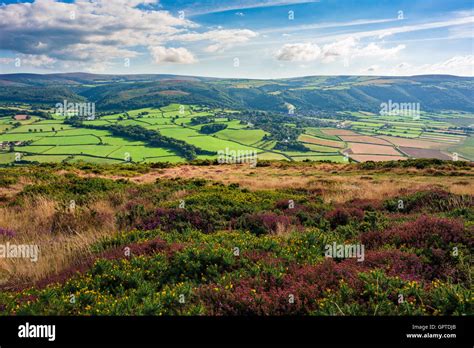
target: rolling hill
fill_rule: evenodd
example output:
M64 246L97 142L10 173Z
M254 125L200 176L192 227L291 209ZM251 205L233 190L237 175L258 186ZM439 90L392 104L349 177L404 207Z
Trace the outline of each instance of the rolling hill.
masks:
M405 77L365 76L314 76L272 80L230 79L168 75L102 75L82 73L44 74L14 74L0 75L0 101L45 104L57 103L65 99L72 101L88 101L96 103L96 109L106 111L166 105L172 103L201 104L213 107L220 107L285 112L287 103L295 106L298 114L309 114L342 111L360 111L379 112L380 104L389 100L407 103L420 103L421 109L427 112L451 111L474 112L474 78L443 75L429 75Z

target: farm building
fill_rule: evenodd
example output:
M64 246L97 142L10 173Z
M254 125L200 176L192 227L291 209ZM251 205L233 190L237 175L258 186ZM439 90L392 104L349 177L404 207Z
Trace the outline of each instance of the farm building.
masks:
M17 114L19 115L15 115L14 118L15 120L19 121L23 120L27 120L30 119L30 116L25 114Z

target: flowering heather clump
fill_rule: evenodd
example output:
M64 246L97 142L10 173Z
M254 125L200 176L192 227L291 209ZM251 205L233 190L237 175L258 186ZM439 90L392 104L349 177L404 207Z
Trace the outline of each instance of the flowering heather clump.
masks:
M382 246L384 244L393 243L397 246L406 245L410 247L421 248L436 248L445 249L451 243L472 244L472 238L470 241L465 232L464 226L462 222L456 220L427 216L425 215L420 217L416 220L411 222L407 222L389 229L382 232L368 232L361 235L361 240L367 247L374 248Z
M15 237L16 234L15 231L12 230L7 228L0 227L0 236L11 237Z
M128 229L141 224L146 217L147 219L147 212L145 208L142 204L137 204L134 202L127 203L123 212L119 212L116 217L118 226L122 229Z
M211 315L300 315L307 314L316 308L316 301L326 290L331 289L335 290L339 285L340 276L335 270L335 264L331 259L316 266L295 266L281 279L269 276L241 279L230 287L223 287L217 284L212 284L201 287L199 293Z
M275 203L275 208L283 211L289 209L290 205L290 201L287 199L282 199L284 200L280 200Z
M429 191L422 191L406 196L386 201L384 205L387 210L393 212L403 212L407 213L416 212L444 212L459 208L465 208L474 206L474 201L472 196L464 195L458 195L439 189L434 189ZM404 204L400 206L400 201Z
M360 221L364 218L364 211L359 208L336 208L326 213L326 219L329 220L330 224L333 229L341 225L347 225L351 220L355 220Z
M167 231L176 230L181 230L190 227L206 232L214 231L214 226L213 221L210 216L200 211L189 211L185 209L175 208L158 208L151 217L146 218L138 227L138 228L146 230L151 230L159 228L159 229Z
M449 277L458 281L462 281L466 279L466 271L459 269L456 265L459 261L459 257L452 257L453 246L463 246L472 247L472 238L470 238L461 221L449 219L425 216L421 216L416 220L398 225L381 232L373 231L361 234L361 241L367 248L375 249L387 244L393 244L399 248L415 248L417 254L421 256L425 265L423 271L423 275L424 279L445 278Z
M347 202L343 205L344 207L349 208L356 207L361 209L364 211L375 211L380 210L383 206L383 202L379 200L371 199L361 199L357 198L351 200Z
M258 235L261 235L267 233L275 233L279 231L286 231L295 222L294 218L288 216L280 215L270 212L267 213L262 212L254 214L246 214L237 220L236 227L243 230L247 230Z
M281 211L285 215L289 216L296 221L301 225L306 226L319 226L327 208L322 202L314 201L302 203L294 202L289 201L291 200L280 200L275 204L275 208Z
M353 266L360 267L360 271L379 268L383 270L388 276L398 276L403 279L410 280L426 278L430 279L431 274L429 265L425 265L422 261L420 257L411 253L408 253L397 250L384 250L380 251L370 251L365 254L365 259L362 263L354 259L347 259L341 262L338 266L342 269L353 263Z

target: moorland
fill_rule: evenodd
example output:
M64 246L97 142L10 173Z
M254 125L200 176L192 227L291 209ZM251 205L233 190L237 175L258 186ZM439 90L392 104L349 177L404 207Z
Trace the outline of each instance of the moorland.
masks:
M219 164L207 159L179 165L170 163L114 164L66 163L10 166L0 171L0 243L36 244L40 251L38 260L7 258L0 259L0 312L5 315L394 315L472 315L472 283L471 260L474 220L474 166L468 161L410 160L403 161L353 163L259 162L255 168L245 164ZM363 261L348 257L326 257L325 248L333 244L366 246Z

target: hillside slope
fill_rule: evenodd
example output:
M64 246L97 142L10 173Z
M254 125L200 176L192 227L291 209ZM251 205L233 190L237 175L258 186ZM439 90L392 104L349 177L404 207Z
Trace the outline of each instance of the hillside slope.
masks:
M419 103L422 111L435 112L454 110L474 113L474 78L443 75L434 75L402 77L352 76L317 76L272 80L226 79L169 75L100 75L81 73L43 75L29 74L16 74L0 75L0 101L51 104L67 99L73 101L86 99L96 103L96 110L121 110L127 108L134 108L165 105L170 103L203 104L210 106L286 112L285 102L294 105L299 113L310 114L316 112L357 111L361 110L378 112L382 102Z

